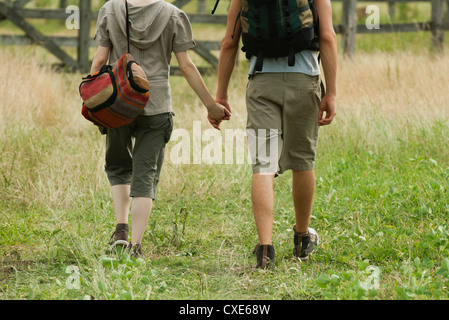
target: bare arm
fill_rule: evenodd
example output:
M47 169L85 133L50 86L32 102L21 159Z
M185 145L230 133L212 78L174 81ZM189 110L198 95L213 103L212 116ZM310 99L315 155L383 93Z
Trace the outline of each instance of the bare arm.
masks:
M219 123L222 120L229 119L230 115L231 115L229 111L220 104L215 101L209 92L203 80L201 75L195 65L192 61L187 51L182 51L175 54L180 68L184 76L191 87L206 107L208 111L209 118L215 120L217 122L215 126L211 121L211 123L215 128L219 129Z
M107 47L99 46L94 56L90 72L91 75L100 70L102 66L106 64L108 60L110 51L110 47Z
M320 53L326 85L326 94L323 98L320 105L319 121L319 125L327 125L332 122L336 114L336 98L337 90L336 86L337 64L337 39L333 28L332 15L332 8L330 0L315 0L315 4L319 15L319 21L320 33L319 37ZM327 114L323 119L324 113Z
M216 101L224 104L230 111L230 107L228 101L228 88L230 80L235 64L236 55L239 49L241 30L241 22L236 20L241 10L241 0L232 0L229 11L228 11L226 32L221 42L218 70L218 86L216 94Z

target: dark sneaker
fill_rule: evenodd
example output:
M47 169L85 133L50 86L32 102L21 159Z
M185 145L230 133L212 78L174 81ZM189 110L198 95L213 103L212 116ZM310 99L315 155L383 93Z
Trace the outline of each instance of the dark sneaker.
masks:
M143 257L142 252L142 248L141 244L132 244L130 243L128 247L129 251L129 254L135 258L137 258L136 259L140 257L141 258Z
M127 248L129 244L128 240L128 236L129 228L128 224L123 223L119 223L118 225L117 223L116 229L112 235L111 236L109 243L110 247L109 246L109 251L115 251L116 249L120 249L122 250Z
M256 268L266 269L267 268L274 267L275 259L275 250L273 245L263 245L257 244L253 252L256 256L257 260L257 263Z
M297 232L293 226L294 234L294 251L293 253L295 257L299 258L299 260L304 261L308 260L310 254L314 251L314 247L319 244L319 237L317 233L314 229L310 228L307 234L301 234Z

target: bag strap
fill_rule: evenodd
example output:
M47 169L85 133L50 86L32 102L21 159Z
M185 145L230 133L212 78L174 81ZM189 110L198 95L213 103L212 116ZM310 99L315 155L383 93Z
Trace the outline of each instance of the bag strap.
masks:
M128 4L127 0L124 0L125 4L126 16L126 29L128 45L128 53L132 53L130 51L130 36L129 23L130 25L129 19L129 15Z
M211 14L214 14L216 10L220 0L216 0L216 2L212 11Z

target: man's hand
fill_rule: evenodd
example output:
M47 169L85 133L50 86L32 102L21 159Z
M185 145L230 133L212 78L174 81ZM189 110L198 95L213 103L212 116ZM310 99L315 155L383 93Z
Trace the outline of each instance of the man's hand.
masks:
M208 112L208 116L207 117L212 126L217 129L220 130L220 123L224 120L229 120L231 115L231 114L230 110L223 105L217 102L214 103L214 104L207 107Z
M318 121L319 126L328 125L332 122L336 114L336 98L334 95L330 95L326 94L322 99L320 104L320 108L319 112ZM324 114L325 112L325 117L323 118Z
M231 107L230 107L228 99L216 98L215 101L216 102L224 106L229 112L229 116L228 116L222 120L229 120L230 118L231 111Z

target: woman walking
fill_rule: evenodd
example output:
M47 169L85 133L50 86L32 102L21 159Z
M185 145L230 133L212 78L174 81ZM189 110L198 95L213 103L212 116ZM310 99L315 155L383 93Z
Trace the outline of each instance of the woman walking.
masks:
M117 222L116 229L111 237L110 246L111 250L118 246L129 248L132 255L137 257L142 255L142 240L149 218L154 200L164 158L165 147L170 138L173 127L173 115L169 80L171 56L174 52L180 68L189 84L207 108L209 121L217 128L220 121L229 119L230 115L228 110L216 102L207 89L199 72L191 60L187 50L192 49L195 45L189 20L184 12L163 0L110 0L99 10L95 39L99 45L90 70L92 75L108 62L112 64L119 59L121 55L127 52L128 44L126 33L126 9L128 5L131 53L144 70L150 84L150 99L145 108L144 115L138 116L131 124L118 128L106 130L106 141L105 170L112 188L112 195ZM128 215L131 214L132 235L130 244L128 237L129 228L128 223Z

